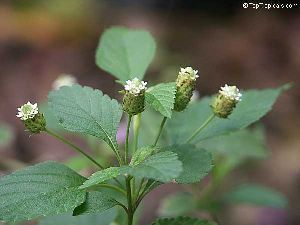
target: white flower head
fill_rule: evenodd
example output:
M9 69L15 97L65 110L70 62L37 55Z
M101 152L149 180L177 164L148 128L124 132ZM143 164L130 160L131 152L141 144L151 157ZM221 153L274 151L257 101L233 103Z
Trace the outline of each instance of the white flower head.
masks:
M23 105L19 108L18 109L18 114L16 116L22 120L26 121L25 120L34 118L37 113L38 115L38 108L37 103L33 104L32 104L28 101L27 103Z
M125 86L124 85L125 90L134 95L137 95L141 93L141 91L145 90L147 89L146 84L147 86L147 82L139 80L138 78L135 78L131 80L127 80Z
M219 93L226 97L226 98L237 101L241 101L242 94L240 93L239 89L235 86L228 86L226 83L224 87L221 87L221 90L219 90Z
M57 77L57 79L53 82L52 87L54 90L58 90L60 87L65 86L71 86L77 83L77 79L73 76L68 74L61 74L61 75Z
M196 80L199 76L198 74L198 70L193 70L193 68L191 67L187 67L185 68L181 68L179 74L181 76L185 76L192 80Z

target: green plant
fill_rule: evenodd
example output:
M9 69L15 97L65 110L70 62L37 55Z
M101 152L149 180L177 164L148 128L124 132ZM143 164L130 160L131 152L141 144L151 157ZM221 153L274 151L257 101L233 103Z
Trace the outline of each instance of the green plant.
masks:
M198 102L189 104L199 72L190 67L181 68L176 82L163 83L147 88L147 83L141 81L155 53L155 42L148 32L117 27L108 30L102 36L96 55L96 65L115 76L124 87L122 105L99 90L78 85L66 86L50 92L48 99L51 110L64 129L85 135L91 135L104 141L112 150L116 158L115 164L107 168L83 150L50 129L44 116L39 110L37 105L29 102L20 108L18 114L28 131L34 134L46 133L60 140L89 160L100 169L86 179L66 166L56 162L44 162L2 177L0 181L0 198L1 202L0 219L9 222L30 220L36 217L70 213L61 218L68 221L76 221L69 215L77 216L104 212L111 208L123 209L127 216L127 225L133 225L134 215L144 197L155 188L162 184L170 182L184 184L198 183L213 169L213 186L225 177L226 166L213 160L211 152L204 147L228 141L222 139L224 134L236 132L256 122L269 111L279 95L287 86L272 89L243 91L242 95L237 87L224 85L217 96L203 98ZM216 222L185 217L160 219L152 224L170 224L203 224L210 225ZM123 112L127 115L126 139L123 152L117 142L116 135ZM149 107L161 114L161 119L156 115L152 121L149 115ZM156 128L156 134L152 133L159 119L161 123ZM134 133L130 140L130 132ZM145 128L147 121L149 126ZM247 133L241 133L247 137ZM81 221L86 221L81 217Z

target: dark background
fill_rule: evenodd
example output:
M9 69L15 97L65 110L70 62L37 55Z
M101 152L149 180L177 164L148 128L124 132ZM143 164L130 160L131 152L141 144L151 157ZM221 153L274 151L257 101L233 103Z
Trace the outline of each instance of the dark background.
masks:
M272 154L270 158L260 163L244 176L252 180L272 187L286 195L290 203L287 210L273 210L241 205L228 209L227 224L250 225L300 224L300 149L299 128L300 92L298 86L300 71L300 6L293 9L244 9L241 1L153 0L45 0L1 0L0 8L0 123L8 124L14 132L14 138L10 145L2 149L0 153L5 166L1 170L3 174L20 166L19 162L9 161L14 158L26 163L32 163L51 159L62 160L73 154L67 147L52 139L42 135L29 138L22 125L15 115L17 107L27 101L44 102L53 82L60 73L73 74L81 84L98 88L115 98L121 98L117 92L121 87L114 82L114 78L98 68L94 61L95 50L101 33L107 28L113 25L122 25L134 28L141 28L149 30L155 38L158 46L155 58L144 80L158 81L175 79L180 66L192 66L200 71L200 77L197 88L201 96L215 93L223 83L235 84L243 89L275 87L288 82L294 82L294 87L279 98L273 110L263 121L266 127L268 145ZM178 187L166 186L152 193L144 209L143 225L150 223L155 215L159 199Z

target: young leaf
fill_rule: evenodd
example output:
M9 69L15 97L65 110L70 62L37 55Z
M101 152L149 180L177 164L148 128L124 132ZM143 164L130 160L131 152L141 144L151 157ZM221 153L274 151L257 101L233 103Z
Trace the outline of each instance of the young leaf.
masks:
M115 200L103 193L101 192L95 191L93 192L89 192L87 193L85 202L81 205L75 208L73 212L74 217L75 216L84 214L97 213L95 212L100 213L113 207L117 205L118 204L116 200Z
M143 177L163 182L168 182L175 178L179 175L182 170L182 164L178 159L177 155L172 152L166 151L164 152L160 152L149 157L139 165L131 167L130 166L124 167L123 166L124 172L125 173L127 173L133 176L143 178Z
M256 184L244 184L237 187L224 195L223 200L228 203L243 203L254 204L254 205L270 207L277 208L283 208L287 206L287 200L282 194L267 187Z
M99 171L91 175L88 179L88 180L83 183L79 188L83 189L97 184L102 183L108 180L115 178L120 175L121 175L121 172L120 167L112 167L102 170Z
M226 119L215 118L205 129L201 131L197 137L192 141L195 143L205 139L231 132L239 129L244 128L257 121L269 111L270 111L277 98L283 90L285 90L289 87L286 85L275 89L253 90L245 91L243 94L242 101L238 103L232 114ZM184 142L192 135L195 130L201 126L204 122L212 113L210 105L212 98L206 97L197 103L191 104L185 112L186 113L174 113L171 120L167 123L169 137L172 143L180 143Z
M143 147L134 153L131 160L130 165L131 166L136 166L141 163L147 158L151 155L156 151L158 150L158 148L150 146L146 146L148 147Z
M176 89L176 84L173 82L169 83L164 83L151 87L146 91L145 95L145 99L148 104L161 114L166 117L171 118L172 112L174 105Z
M190 213L196 209L197 207L197 202L194 196L188 193L186 193L180 192L182 193L177 193L169 196L163 200L162 204L160 206L159 211L160 215L165 216L180 216L185 214Z
M117 215L117 213L116 209L111 209L105 211L101 213L96 213L84 215L76 216L76 217L69 213L61 215L51 216L46 217L41 219L38 225L54 225L52 224L63 225L109 225L113 222Z
M79 85L74 85L70 87L63 87L56 91L49 92L49 101L54 113L63 127L67 130L91 135L102 139L116 152L118 148L116 138L117 129L122 115L122 111L121 107L117 101L113 99L111 99L100 91L89 87L83 87Z
M153 225L217 225L216 223L205 220L193 218L185 217L178 217L176 218L169 218L159 219L155 222L151 224Z
M183 170L179 176L175 179L178 183L183 183L185 184L198 182L209 173L212 168L212 159L211 154L204 150L193 145L185 144L187 145L176 145L167 147L162 150L167 151L171 151L177 154L180 161L182 162Z
M110 73L121 81L125 81L136 77L142 80L147 68L151 62L153 58L155 53L156 45L154 40L150 33L142 30L137 30L129 29L122 27L114 27L105 31L101 38L96 54L96 64L105 71Z
M86 194L85 190L79 190L78 188L86 179L64 165L54 162L45 162L24 169L3 177L0 180L0 220L7 221L19 221L32 219L42 215L52 215L62 213L73 210L76 207L84 202Z

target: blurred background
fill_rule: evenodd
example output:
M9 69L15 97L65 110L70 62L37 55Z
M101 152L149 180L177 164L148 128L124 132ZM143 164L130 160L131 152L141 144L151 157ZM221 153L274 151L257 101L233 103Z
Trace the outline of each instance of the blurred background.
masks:
M287 209L272 209L260 208L247 205L234 205L226 210L226 224L237 225L295 225L300 224L300 141L299 130L300 92L298 85L300 78L300 6L290 9L243 9L242 2L231 0L224 1L174 0L50 0L0 0L0 109L0 174L5 174L25 165L46 160L65 160L74 154L69 148L45 135L40 135L29 137L20 121L16 117L16 108L29 100L33 102L46 102L48 93L52 88L52 83L62 73L73 74L80 84L100 89L112 97L120 99L118 92L122 87L114 82L114 78L98 68L95 64L95 52L101 33L107 28L113 25L121 25L133 28L141 28L150 31L155 38L158 46L155 59L144 79L151 82L172 81L176 78L180 66L191 66L200 71L200 77L197 88L201 96L213 94L225 83L234 84L244 89L275 87L293 81L294 87L280 97L273 109L263 120L266 130L267 144L271 152L270 158L261 161L241 175L252 181L267 185L285 194L290 201ZM159 200L179 187L168 185L160 188L153 192L144 208L141 224L149 224L158 214ZM70 137L81 146L86 145L79 137Z

